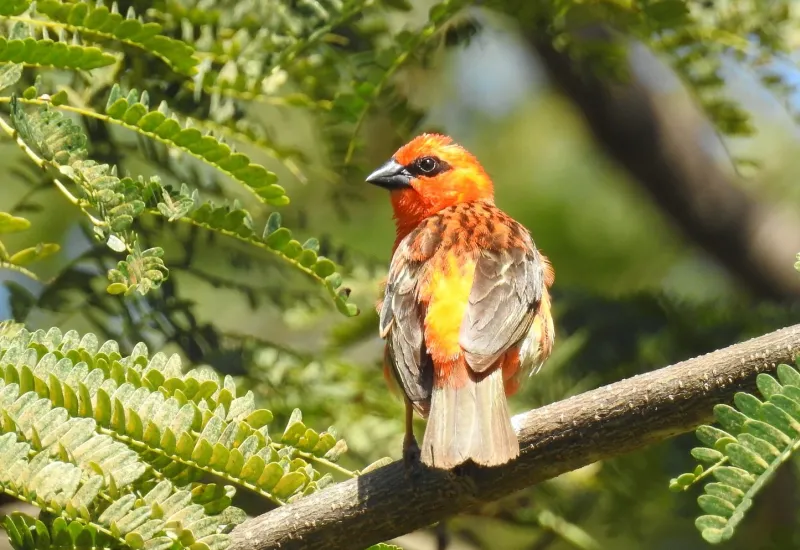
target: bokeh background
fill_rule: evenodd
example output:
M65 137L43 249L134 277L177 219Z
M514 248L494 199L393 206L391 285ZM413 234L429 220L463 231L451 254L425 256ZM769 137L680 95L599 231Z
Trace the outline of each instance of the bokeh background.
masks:
M468 14L476 29L467 41L435 48L423 61L405 64L392 79L392 88L415 114L399 123L384 106L377 105L359 130L357 160L343 172L341 152L331 146L325 119L315 113L256 102L245 106L247 120L268 127L281 143L303 154L290 168L246 144L240 148L277 173L293 203L281 210L284 222L301 237L319 237L321 252L339 263L362 315L346 319L334 311L320 291L274 261L227 239L142 220L141 231L164 248L172 277L150 297L126 299L104 295L106 269L114 264L114 255L93 241L82 217L34 168L11 140L0 139L0 209L28 217L32 229L3 238L9 250L53 240L62 246L60 253L36 265L44 284L0 268L0 319L17 318L33 329L56 326L118 339L126 348L143 339L151 349L179 353L191 364L206 364L233 376L284 422L295 407L302 407L305 424L321 429L333 424L350 446L341 463L354 470L385 456L399 459L402 439L402 403L385 388L380 363L382 352L374 309L380 280L386 273L394 231L387 193L362 182L365 175L414 134L427 130L447 133L477 156L495 182L498 205L524 224L555 267L554 307L557 331L555 355L510 403L516 413L792 324L798 320L797 293L770 300L683 231L681 226L628 170L608 153L587 127L580 106L557 88L512 19L477 8ZM630 455L597 463L490 504L474 514L452 518L440 528L413 533L395 541L409 550L448 549L698 549L706 546L695 529L697 492L670 493L669 479L692 469L692 433ZM722 136L705 117L692 92L660 56L635 42L629 50L632 77L656 103L682 124L679 134L700 158L765 209L782 208L800 219L800 141L793 113L800 97L792 92L777 98L748 66L733 56L721 56L724 95L750 114L754 132L747 136ZM257 217L269 214L229 181L222 181L191 160L168 155L123 129L89 126L96 158L119 163L126 172L189 182L209 196L239 198ZM800 544L800 505L797 464L791 461L760 497L729 548L793 548ZM412 11L384 15L390 28L413 28L426 22L430 1L412 0ZM798 80L796 52L773 65L790 83ZM775 227L768 240L797 239ZM790 270L795 257L780 258Z

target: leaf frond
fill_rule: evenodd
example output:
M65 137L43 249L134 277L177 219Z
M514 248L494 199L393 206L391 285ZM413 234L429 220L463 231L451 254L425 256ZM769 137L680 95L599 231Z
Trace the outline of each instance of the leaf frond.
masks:
M87 2L64 3L54 0L39 0L36 4L36 12L47 16L51 21L62 25L64 29L74 32L80 32L83 36L114 40L140 49L161 59L178 73L190 76L194 75L199 60L194 54L194 48L189 44L164 35L163 28L160 24L153 22L144 23L131 7L125 16L105 6ZM40 23L32 19L33 24Z
M72 462L99 471L119 489L126 483L132 483L147 472L156 478L165 476L180 486L197 481L204 471L246 488L281 504L318 490L334 481L330 473L321 473L314 465L343 473L347 472L333 464L347 447L332 428L320 433L302 423L302 414L297 409L281 434L271 438L267 427L272 420L271 411L256 408L252 391L240 396L230 375L223 379L208 369L192 370L183 375L179 358L158 353L150 357L144 344L137 345L130 356L122 357L112 340L101 345L92 333L81 337L72 331L62 335L57 329L32 333L24 330L0 339L0 365L4 368L5 382L0 393L0 413L8 403L9 411L6 428L12 426L32 441L40 441L42 449L55 444ZM230 495L218 494L213 498L208 494L207 508L230 504ZM93 453L101 447L112 456L123 455L128 458L99 461ZM101 470L105 463L120 465L121 472ZM32 402L38 408L23 416L17 410L29 406ZM99 438L87 444L87 437Z
M697 428L696 435L705 446L693 449L692 454L700 463L694 472L681 475L670 482L671 490L683 491L710 475L716 480L705 485L705 493L698 498L699 506L706 514L697 518L696 525L705 540L714 544L723 542L731 538L751 506L756 495L800 446L800 371L782 363L777 370L778 380L765 373L757 375L757 385L763 401L752 394L741 392L734 396L735 407L723 404L715 406L714 415L721 428L704 425Z
M114 167L87 159L86 138L80 127L48 104L31 114L22 109L18 100L11 98L13 129L0 118L0 126L12 135L16 135L28 155L42 167L49 167L76 184L81 193L80 197L74 196L58 178L53 180L71 202L83 210L93 225L96 236L117 252L127 252L127 257L109 272L109 292L130 294L134 290L144 294L159 286L169 273L162 259L163 251L160 247L141 250L136 232L131 229L134 220L146 212L212 230L250 243L270 252L323 285L339 311L346 315L358 315L358 307L348 302L349 290L341 287L342 277L331 260L317 255L316 240L310 240L304 245L292 238L291 230L280 226L280 217L276 212L271 215L260 238L255 231L250 214L239 207L217 206L210 202L198 204L197 193L191 193L185 185L177 192L171 192L162 186L157 176L149 180L118 177ZM230 153L230 149L209 137L200 140L209 145L207 155L213 149L228 155L217 163L240 162L242 171L231 168L242 179L268 172L258 165L251 164L245 155ZM259 191L276 188L282 193L280 185L268 184ZM112 105L128 100L120 98L113 101ZM128 97L139 97L135 91ZM99 213L98 218L89 211ZM134 104L144 107L142 102Z
M5 36L0 30L0 63L16 63L34 67L49 67L61 69L80 70L90 70L108 66L117 63L117 57L95 46L88 46L81 44L80 36L76 33L69 34L63 30L57 33L54 40L45 29L39 29L41 36L34 35L27 22L18 21Z

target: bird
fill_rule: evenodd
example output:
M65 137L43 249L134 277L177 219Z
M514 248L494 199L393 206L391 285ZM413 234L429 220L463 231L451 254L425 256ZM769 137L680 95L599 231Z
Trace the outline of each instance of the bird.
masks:
M538 371L553 349L554 333L549 290L555 279L549 260L537 249L528 230L495 205L493 182L476 158L446 135L424 132L399 148L393 156L366 178L366 182L389 190L396 234L382 298L377 303L380 337L385 340L384 374L391 387L401 390L405 404L405 432L402 455L407 466L422 464L447 471L469 461L489 468L507 463L520 455L519 442L511 422L507 398L515 393L526 376ZM427 420L421 449L415 438L412 425L414 411Z

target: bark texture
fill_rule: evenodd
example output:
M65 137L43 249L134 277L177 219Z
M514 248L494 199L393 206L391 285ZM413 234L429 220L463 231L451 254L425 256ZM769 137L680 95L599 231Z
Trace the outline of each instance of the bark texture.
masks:
M521 456L505 466L489 469L466 466L455 472L424 469L409 479L402 462L397 462L355 479L340 484L248 521L234 529L231 550L358 550L434 523L441 519L597 461L626 453L690 430L710 419L714 404L730 401L737 390L753 391L757 373L773 371L779 363L791 363L800 352L800 325L795 325L754 339L667 367L623 380L517 416L513 419L520 439Z

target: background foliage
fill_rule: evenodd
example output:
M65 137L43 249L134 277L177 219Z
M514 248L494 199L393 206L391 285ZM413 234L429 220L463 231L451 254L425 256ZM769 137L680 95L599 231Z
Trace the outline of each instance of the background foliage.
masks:
M0 0L0 318L17 321L0 329L2 436L0 440L0 479L9 497L5 527L17 549L92 542L100 546L223 548L228 529L245 518L400 456L403 407L386 390L379 368L382 351L373 308L389 257L393 229L386 193L363 184L364 174L422 129L448 132L479 157L496 183L498 204L527 226L556 269L554 309L558 334L555 355L511 403L518 412L793 323L796 305L760 302L678 233L626 175L602 155L569 103L550 87L522 37L534 32L588 63L604 79L639 77L680 117L700 107L710 123L686 133L744 189L766 202L797 206L795 110L800 13L791 1L715 0L551 1L491 0L478 7L457 1L373 0L82 2ZM472 516L451 518L437 535L452 548L704 548L693 522L700 512L691 495L666 491L669 478L693 469L694 437L687 435L633 455L598 463L484 507ZM787 548L797 544L797 472L790 462L757 498L728 547ZM636 42L629 72L624 45L592 42L590 30L600 21ZM427 530L396 541L408 550L436 547L436 536ZM68 490L54 487L53 479L69 479Z

